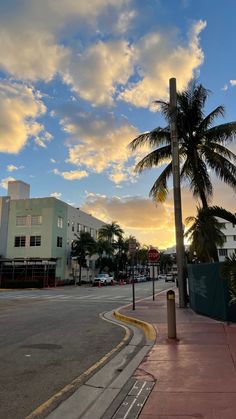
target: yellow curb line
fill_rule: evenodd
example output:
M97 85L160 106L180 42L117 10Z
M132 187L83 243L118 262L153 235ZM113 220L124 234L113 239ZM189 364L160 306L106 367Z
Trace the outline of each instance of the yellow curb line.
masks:
M148 323L135 318L126 316L122 314L121 314L118 310L113 312L114 317L119 320L123 321L127 323L134 324L141 328L144 332L147 340L156 340L156 333L155 329L152 325Z
M86 378L93 372L100 367L117 351L128 341L131 334L130 330L127 328L125 328L125 336L119 344L94 364L78 377L74 379L71 383L67 385L62 389L45 402L39 406L24 419L36 419L40 415L44 413L54 404L58 402L63 398L64 400L74 393L74 392L82 382Z

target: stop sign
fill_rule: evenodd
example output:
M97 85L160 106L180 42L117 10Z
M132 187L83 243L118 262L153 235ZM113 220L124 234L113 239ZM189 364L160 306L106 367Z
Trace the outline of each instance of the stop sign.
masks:
M148 250L148 258L149 262L157 262L160 258L160 254L158 250L153 248L152 248Z

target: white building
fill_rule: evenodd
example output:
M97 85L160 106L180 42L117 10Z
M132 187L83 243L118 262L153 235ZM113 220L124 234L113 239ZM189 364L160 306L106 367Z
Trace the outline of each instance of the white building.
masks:
M231 256L236 252L236 225L233 224L229 222L224 222L225 225L225 229L222 229L222 231L226 237L226 240L223 246L223 247L218 249L219 261L224 261L226 256L230 257ZM221 218L220 221L222 222Z

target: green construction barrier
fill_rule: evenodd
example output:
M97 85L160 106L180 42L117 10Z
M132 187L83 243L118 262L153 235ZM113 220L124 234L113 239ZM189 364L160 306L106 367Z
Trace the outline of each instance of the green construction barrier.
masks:
M236 304L230 304L230 296L226 280L221 277L220 270L223 263L212 263L210 264L192 264L187 266L188 274L189 289L190 307L196 312L218 320L229 321L236 322Z

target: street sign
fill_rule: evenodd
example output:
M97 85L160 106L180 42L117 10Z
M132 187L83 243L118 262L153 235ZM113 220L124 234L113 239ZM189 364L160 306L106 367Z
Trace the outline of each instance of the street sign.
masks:
M130 254L134 254L136 251L136 240L132 239L129 239L129 252Z
M152 248L148 250L148 261L151 262L157 262L160 258L160 254L158 250L154 248Z

